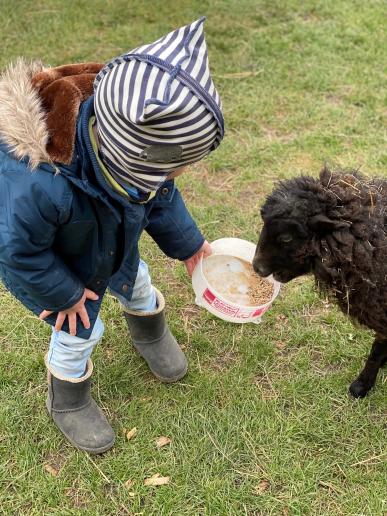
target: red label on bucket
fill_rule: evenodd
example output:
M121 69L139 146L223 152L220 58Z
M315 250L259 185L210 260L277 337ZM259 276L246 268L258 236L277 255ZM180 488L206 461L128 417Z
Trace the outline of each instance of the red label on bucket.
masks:
M264 313L267 311L268 307L264 307L266 308L261 308L256 310L252 315L253 317L262 315Z
M268 307L257 310L253 312L241 309L228 304L220 299L212 292L208 288L203 292L203 297L206 301L220 312L226 314L227 316L242 319L247 319L251 317L257 317L261 315L266 311Z
M210 304L212 304L212 303L216 297L208 288L204 291L203 295L204 299Z

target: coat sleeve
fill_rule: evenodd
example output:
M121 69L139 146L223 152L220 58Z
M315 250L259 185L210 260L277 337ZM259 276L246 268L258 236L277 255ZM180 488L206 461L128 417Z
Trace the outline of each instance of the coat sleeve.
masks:
M152 205L147 215L149 221L146 230L165 254L171 258L182 260L186 260L195 254L201 247L205 240L203 236L186 207L179 191L170 183L169 187L162 188Z
M53 246L57 229L63 215L45 190L40 185L35 183L23 188L9 190L6 214L6 220L0 221L0 262L10 284L17 285L27 292L29 297L39 306L45 309L57 312L68 308L77 303L83 294L84 288L82 284L53 250Z

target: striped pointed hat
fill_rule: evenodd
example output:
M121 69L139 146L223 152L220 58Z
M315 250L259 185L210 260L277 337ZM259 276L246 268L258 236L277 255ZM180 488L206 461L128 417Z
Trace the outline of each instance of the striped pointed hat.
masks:
M95 95L94 100L101 154L105 164L117 182L124 186L132 185L144 192L155 191L171 172L181 167L200 160L218 147L224 133L224 124L220 99L210 75L207 50L203 29L204 17L172 32L151 44L138 47L106 64L97 76L94 83Z

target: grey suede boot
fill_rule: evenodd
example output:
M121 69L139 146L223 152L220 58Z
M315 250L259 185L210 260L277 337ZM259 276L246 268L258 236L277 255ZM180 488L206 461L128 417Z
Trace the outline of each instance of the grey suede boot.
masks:
M99 454L108 450L113 446L115 438L114 432L102 411L90 395L90 379L94 366L89 358L86 371L84 376L80 378L65 378L51 371L46 358L46 364L48 371L48 394L46 405L49 413L60 430L64 435L75 447L93 454Z
M124 315L127 321L132 338L134 347L145 360L154 376L163 382L170 383L177 381L184 377L187 372L188 367L186 358L169 329L165 319L165 301L163 295L155 288L157 297L157 308L154 312L132 311L124 307Z

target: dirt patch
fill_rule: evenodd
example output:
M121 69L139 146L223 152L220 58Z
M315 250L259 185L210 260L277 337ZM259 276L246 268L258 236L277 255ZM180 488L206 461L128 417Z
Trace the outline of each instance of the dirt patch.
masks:
M278 314L275 318L275 329L279 331L285 329L289 326L289 320L287 316L283 314Z
M332 94L327 94L325 97L325 99L328 103L336 106L341 104L343 103L343 99L340 96Z
M86 509L87 505L88 507L92 501L91 492L90 494L87 490L75 487L72 487L65 490L64 493L69 500L71 504L74 509Z
M261 396L263 400L273 400L278 399L279 395L272 382L270 378L270 373L262 372L254 376L253 382L260 392Z
M261 124L261 129L264 134L264 137L271 142L289 143L290 142L295 138L295 135L291 133L282 132L277 128L271 127L266 124Z
M212 369L218 372L224 371L228 369L238 361L239 355L234 349L229 349L231 350L227 350L222 354L218 354L209 364Z
M195 305L191 305L192 299L187 298L186 305L182 308L178 310L183 327L185 332L187 336L187 340L186 344L189 345L190 339L192 333L201 330L201 315L200 308Z
M345 363L341 362L332 363L328 363L325 355L324 351L320 351L315 349L311 349L309 354L310 364L310 369L314 374L316 376L321 377L325 377L333 375L333 374L342 372L345 368Z
M43 469L49 474L55 476L59 475L67 460L67 456L62 452L53 453L49 452L45 457L43 461Z

